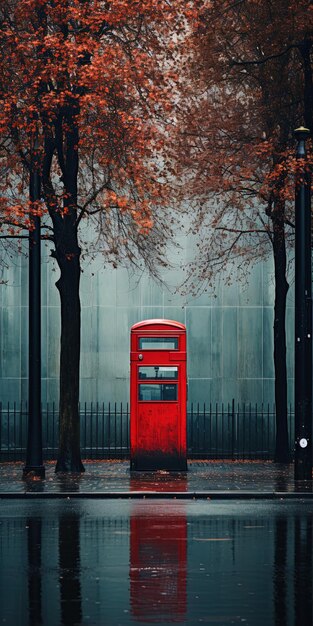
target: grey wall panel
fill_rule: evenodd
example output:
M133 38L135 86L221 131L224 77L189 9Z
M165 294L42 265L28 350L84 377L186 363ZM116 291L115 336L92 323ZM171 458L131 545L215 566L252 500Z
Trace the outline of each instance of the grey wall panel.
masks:
M209 379L192 378L188 378L188 397L190 402L200 403L201 404L205 403L209 405L212 395L212 388L211 383L213 382Z
M287 294L287 306L294 308L295 304L294 280L294 268L292 264L291 267L289 274L290 272L290 276L288 280L289 286L289 288ZM273 293L274 295L274 291L273 289Z
M179 306L185 303L188 298L183 294L184 288L182 284L185 278L185 276L180 269L180 265L176 264L170 271L169 269L161 273L165 284L164 287L164 306Z
M237 379L238 353L238 309L234 307L226 307L220 309L220 312L222 320L222 343L220 349L220 357L222 360L222 378L232 380Z
M116 306L123 306L127 303L128 306L138 306L140 303L141 283L138 276L134 276L133 273L122 268L119 268L116 272ZM107 296L109 301L112 302L112 295L108 289Z
M58 376L59 370L60 339L61 325L60 314L60 310L59 306L49 306L47 309L47 343L48 341L47 350L47 360L48 366L47 377L50 378L50 377L54 378Z
M286 333L287 355L287 374L289 378L293 378L294 364L294 343L295 339L294 324L294 311L293 307L288 306L286 310Z
M164 309L163 305L159 306L145 306L138 309L138 313L140 317L139 321L149 319L157 319L164 318Z
M47 286L46 293L46 301L48 306L53 306L60 307L60 302L59 293L55 283L56 283L59 277L60 273L55 260L51 258L46 258L45 264L42 266L46 268L42 273L42 285L46 282Z
M216 395L214 399L214 396L212 392L212 400L216 403L221 404L222 402L226 406L231 403L234 398L237 402L237 398L241 398L239 391L240 380L233 378L221 378L221 384L220 389L217 389L217 391L220 391L220 395Z
M26 399L21 396L21 377L13 378L10 377L0 378L0 401L4 407L9 403L13 405L15 401L17 404Z
M96 380L98 376L99 366L99 307L85 306L81 306L81 363L80 372L81 378L93 379Z
M28 301L28 291L29 287L28 282L28 261L27 257L23 256L22 256L20 260L21 267L20 272L20 285L21 283L19 298L19 306L21 303L26 304ZM46 283L46 279L45 277L43 283ZM50 267L49 270L50 272ZM43 284L42 287L43 289Z
M45 400L45 401L50 403L55 402L56 404L59 400L59 380L58 378L54 378L50 376L47 380L47 396Z
M20 348L21 370L21 377L23 378L28 376L28 317L29 315L28 306L20 306L21 322L21 335ZM43 337L43 341L45 340Z
M97 282L96 278L88 265L87 269L82 272L80 282L80 292L81 306L97 307L99 301L98 297L97 288Z
M41 253L41 275L42 279L41 284L41 300L42 306L46 306L49 304L48 299L48 294L50 286L50 281L52 277L50 276L51 270L51 264L49 264L49 260L47 256L47 250L43 249ZM28 283L28 276L27 265L28 261L26 261L25 266L25 277ZM25 302L28 298L27 293L25 293Z
M274 387L275 383L274 378L264 378L263 381L263 401L265 405L270 404L268 405L273 406L275 402L275 392Z
M293 408L294 406L294 378L288 378L288 402Z
M140 305L143 307L158 306L163 305L164 293L163 289L160 284L153 282L149 276L143 275L140 281L140 286L137 287L136 292L140 294Z
M123 378L115 379L113 385L113 392L114 398L116 398L118 403L122 403L124 404L128 402L129 402L129 377L125 377L127 378Z
M274 287L273 264L273 259L269 259L261 263L263 267L262 278L263 276L262 282L262 286L263 306L272 306L274 302Z
M224 307L231 306L231 307L240 305L239 304L239 292L238 283L236 282L236 278L234 275L233 280L233 282L229 285L221 284L222 294L222 302Z
M238 310L238 342L237 346L238 362L238 372L239 378L263 378L263 311L261 307L240 307Z
M212 341L211 336L211 308L207 307L187 308L186 313L186 323L188 330L188 375L192 378L211 378L212 374L212 369L211 346Z
M274 318L274 314L273 307L267 306L263 308L263 334L262 338L263 356L263 373L265 378L274 378L274 362L273 357L274 343L273 328Z
M248 378L240 380L238 385L239 395L241 402L246 403L258 404L258 405L262 404L263 400L263 381L261 378L255 379L251 378L247 379Z
M80 382L80 395L81 401L86 403L97 402L98 395L99 391L98 386L98 379L94 378L81 377Z
M47 403L48 399L48 381L47 377L43 377L42 375L41 384L41 398L42 406L45 407ZM28 379L27 382L28 384Z
M115 368L115 347L116 325L116 309L113 307L98 307L98 363L99 365L97 374L98 380L111 380L114 378ZM84 366L83 362L81 362L81 371ZM87 376L87 371L86 369L85 376Z
M96 305L104 307L107 306L116 306L116 294L117 272L113 271L110 269L102 269L97 266L93 272L85 273L82 277L82 281L87 279L93 282L94 288L94 292L96 300Z
M207 306L213 307L218 306L222 306L222 285L217 282L215 291L209 287L204 290L194 294L190 293L185 293L184 297L186 304L186 306L190 307Z
M21 308L18 306L10 306L6 307L2 307L1 326L1 358L2 364L1 371L4 378L10 377L19 378L21 377Z
M224 398L223 389L224 380L220 377L213 377L210 382L210 387L211 391L210 402L213 406L214 405L221 402L221 398Z
M212 306L211 311L211 375L213 380L222 379L223 373L223 325L222 308L217 306L215 307Z
M48 345L49 347L48 338L49 308L46 306L42 306L41 321L41 374L42 378L47 379L50 368L48 354Z
M10 260L8 258L6 262L10 261L10 266L3 268L3 273L2 278L7 284L0 284L1 299L3 307L19 307L21 302L22 281L21 274L21 265L28 262L23 259L21 259L18 255Z
M115 312L115 318L116 322L114 348L115 354L115 371L110 373L112 380L122 380L124 381L129 379L130 369L130 330L132 325L140 321L140 308L130 307L132 308L124 307L118 307ZM119 401L119 396L115 398ZM123 395L125 397L125 391Z
M187 324L188 346L189 401L229 403L234 397L236 401L272 402L274 398L273 339L273 309L274 289L271 260L257 264L247 278L247 283L237 282L229 286L223 283L223 274L217 275L216 288L197 296L183 294L176 287L184 281L184 275L179 267L192 243L188 241L183 249L172 253L172 269L167 268L161 275L169 286L160 286L144 274L134 274L124 269L105 268L103 259L83 262L84 269L81 279L82 329L81 382L81 401L127 402L129 391L129 335L132 324L144 319L159 317L180 321ZM27 260L17 257L11 267L3 270L3 278L9 284L0 286L0 398L1 402L27 400L28 346L28 283ZM49 255L49 248L43 247L42 280L42 351L43 401L58 401L58 382L60 339L60 311L59 296L55 283L59 275L55 262ZM293 398L294 293L291 285L288 296L287 321L287 355L289 386L289 400Z
M251 270L247 276L246 281L243 280L239 281L238 286L239 298L238 298L240 306L263 306L263 263L259 263L251 267Z
M177 321L181 323L186 324L186 307L182 305L183 306L165 306L164 309L164 318L167 319Z
M20 398L23 403L27 402L28 398L28 377L24 377L20 379L20 386L19 384L20 390ZM46 395L45 398L42 394L42 401L46 403ZM0 388L4 381L4 379L0 379ZM0 392L0 396L1 398L1 394Z

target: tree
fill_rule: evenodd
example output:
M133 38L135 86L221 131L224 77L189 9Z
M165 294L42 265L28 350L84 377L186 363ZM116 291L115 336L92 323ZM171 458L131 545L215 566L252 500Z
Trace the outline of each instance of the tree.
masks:
M202 285L210 284L217 270L228 265L228 270L235 266L245 271L249 263L273 253L275 282L274 327L274 348L276 423L277 429L275 457L276 462L289 462L287 411L286 337L285 328L286 299L288 290L286 254L286 241L293 239L293 195L294 144L293 129L301 123L312 129L313 95L312 67L313 23L312 5L306 1L286 3L282 0L277 1L242 0L234 3L213 1L210 8L203 12L201 23L195 34L196 56L190 61L192 90L189 95L183 126L184 131L180 138L185 156L184 169L191 196L197 199L199 209L193 226L194 230L205 234L199 248L199 255L191 270L193 282L196 271Z
M175 104L176 92L175 56L182 41L187 22L194 18L194 3L178 1L173 5L165 0L113 0L3 0L0 11L0 52L2 61L0 79L0 118L1 164L5 171L1 184L1 211L7 229L29 228L29 211L43 215L43 236L53 244L52 254L58 263L60 276L56 284L60 294L61 310L60 399L60 439L56 471L83 471L79 447L79 413L80 299L81 247L80 226L89 217L95 233L94 248L102 249L108 262L115 264L119 258L134 263L144 261L151 271L159 264L164 264L164 244L171 231L171 222L168 213L170 187L166 167L166 146L171 136L170 116ZM42 202L31 206L25 199L25 188L31 167L39 168L42 185Z

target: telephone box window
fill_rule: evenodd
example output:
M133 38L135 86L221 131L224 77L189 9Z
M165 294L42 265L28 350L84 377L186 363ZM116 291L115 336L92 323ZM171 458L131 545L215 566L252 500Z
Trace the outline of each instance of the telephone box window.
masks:
M139 350L178 350L178 337L139 337Z
M138 399L141 401L145 401L149 402L154 401L177 401L177 384L155 384L151 385L147 384L139 384L139 394Z
M148 379L146 380L165 379L178 379L178 367L158 366L148 366L146 367L139 367L139 373L138 378L141 380Z

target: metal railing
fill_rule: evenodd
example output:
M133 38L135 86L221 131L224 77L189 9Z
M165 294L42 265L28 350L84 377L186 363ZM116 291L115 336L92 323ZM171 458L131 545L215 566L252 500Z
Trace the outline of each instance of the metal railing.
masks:
M210 459L274 459L276 426L275 421L275 406L266 405L238 404L234 401L226 405L192 403L187 406L187 441L189 458ZM82 458L96 459L125 458L129 457L129 405L120 403L96 403L80 404L81 434L81 450ZM0 403L0 460L24 460L26 452L28 411L27 404L9 404L5 406ZM44 459L55 459L57 454L59 421L58 407L54 402L42 406L43 451ZM294 414L290 405L288 415L290 450L293 451L294 431Z

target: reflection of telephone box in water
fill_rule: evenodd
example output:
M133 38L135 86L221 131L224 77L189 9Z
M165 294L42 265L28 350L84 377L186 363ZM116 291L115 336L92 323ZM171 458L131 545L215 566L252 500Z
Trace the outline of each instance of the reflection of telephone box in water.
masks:
M159 469L185 471L187 467L186 452L186 412L187 390L186 357L186 329L184 325L175 321L157 319L140 322L134 325L131 330L131 360L130 391L131 401L130 420L131 470L152 470Z
M134 618L140 622L159 624L165 622L173 622L185 623L187 605L186 594L187 544L187 523L184 503L169 506L164 504L153 511L145 511L139 506L133 509L130 519L130 592L131 608Z

